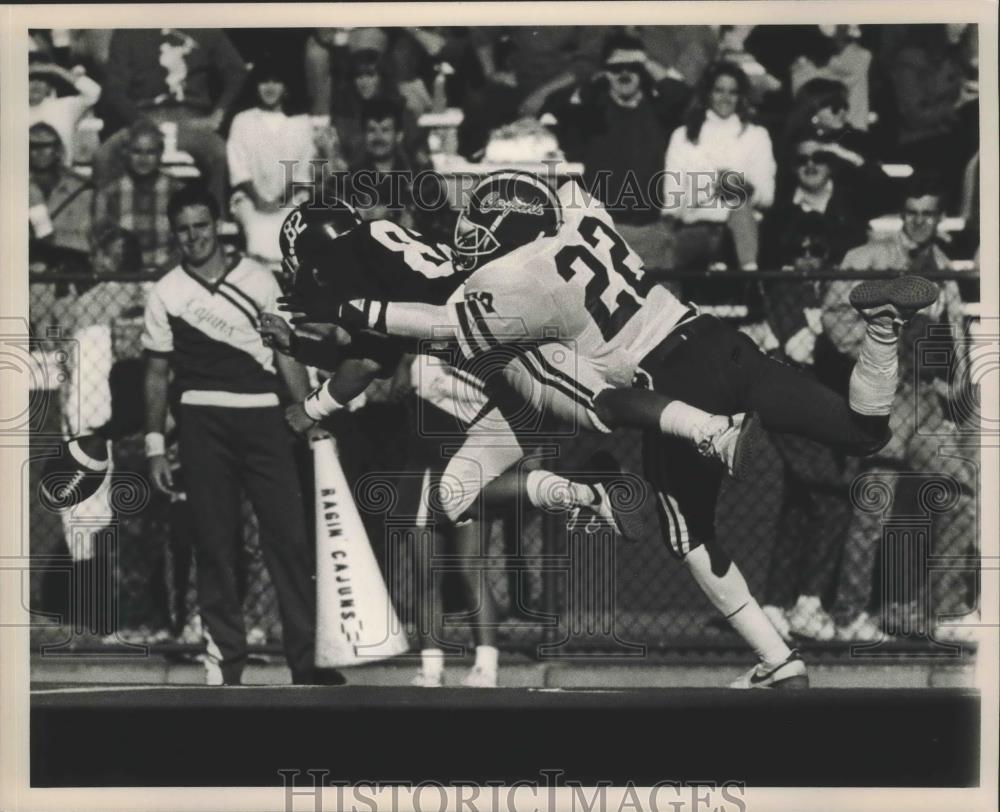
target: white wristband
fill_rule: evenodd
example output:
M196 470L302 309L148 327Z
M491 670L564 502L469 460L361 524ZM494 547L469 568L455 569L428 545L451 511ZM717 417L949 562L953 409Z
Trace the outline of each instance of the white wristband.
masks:
M150 432L145 435L145 454L147 458L155 456L165 455L165 438L162 433L154 432Z
M318 422L344 407L344 405L335 400L329 392L325 382L309 394L303 403L303 408L306 414L313 420Z

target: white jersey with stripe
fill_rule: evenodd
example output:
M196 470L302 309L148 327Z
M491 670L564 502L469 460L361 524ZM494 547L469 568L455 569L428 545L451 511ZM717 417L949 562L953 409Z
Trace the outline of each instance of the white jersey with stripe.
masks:
M600 202L588 195L578 183L570 180L557 190L563 207L564 223L555 237L539 239L481 267L468 278L463 289L464 301L455 305L461 351L470 358L501 344L530 341L563 343L610 386L628 386L640 360L662 341L689 309L644 272L642 260L615 230L612 219Z

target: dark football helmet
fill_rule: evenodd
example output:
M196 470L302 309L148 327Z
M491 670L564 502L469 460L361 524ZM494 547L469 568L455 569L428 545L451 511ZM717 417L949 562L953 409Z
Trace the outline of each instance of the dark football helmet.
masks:
M455 266L462 270L471 271L541 237L554 235L563 223L562 207L554 190L542 179L530 173L513 171L498 171L485 176L470 193L469 199L459 216L455 227L453 251Z
M280 230L279 241L282 257L282 287L288 290L304 286L302 276L308 275L310 284L304 287L311 287L317 284L312 272L321 258L324 247L337 238L352 230L362 222L356 210L345 202L336 200L329 204L317 205L307 201L295 208L285 219Z

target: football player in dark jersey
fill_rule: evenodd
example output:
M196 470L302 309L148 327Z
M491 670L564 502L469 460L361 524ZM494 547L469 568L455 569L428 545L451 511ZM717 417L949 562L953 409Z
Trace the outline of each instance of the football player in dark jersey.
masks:
M300 206L287 217L281 232L285 305L316 322L330 316L323 308L346 299L395 296L442 305L458 291L466 276L452 264L449 247L430 244L419 235L392 222L380 220L362 223L350 206L339 203L324 207ZM292 331L279 315L263 314L259 322L267 344L310 365L338 371L300 404L293 404L286 415L295 429L304 430L343 407L363 391L374 378L394 373L404 353L414 350L412 343L369 330L329 330L324 338L310 338ZM568 510L573 523L584 510L596 526L610 524L624 536L635 536L639 531L634 514L616 508L617 501L626 499L623 476L606 454L591 461L595 475L571 480L547 471L522 468L498 477L462 518L456 537L460 554L481 555L480 527L472 522L482 510L511 505L512 500L526 498L533 506L550 510ZM484 394L484 386L474 372L439 364L419 374L444 378L445 402L460 404L453 413L460 423L471 424L492 415L496 454L488 443L470 464L485 460L488 469L499 475L524 455L511 428L494 413L495 406ZM496 686L495 608L487 590L483 590L477 627L476 665L462 683L475 687ZM429 686L441 684L442 652L425 640L422 669L414 684ZM440 441L426 459L418 460L419 467L442 468ZM467 590L474 596L480 589L481 572L472 568L465 572ZM478 484L464 477L459 484L479 495ZM634 491L639 482L635 477L628 487Z

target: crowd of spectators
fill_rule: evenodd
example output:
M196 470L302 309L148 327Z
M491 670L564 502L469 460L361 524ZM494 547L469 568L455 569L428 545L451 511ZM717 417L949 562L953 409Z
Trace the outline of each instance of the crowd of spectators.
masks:
M176 265L179 256L167 218L167 201L183 184L181 156L186 153L250 255L271 264L280 259L276 236L284 209L321 177L344 176L347 191L360 188L358 172L368 172L363 218L387 218L435 236L448 230L448 205L429 211L414 204L413 190L377 180L389 171L432 169L440 151L453 151L473 167L484 159L493 132L512 122L531 120L552 132L566 161L581 164L583 181L608 207L620 231L651 269L693 271L853 269L945 270L977 250L978 222L950 235L940 228L946 215L973 217L978 213L978 56L976 26L927 24L870 26L627 26L605 27L43 30L30 32L29 218L32 269L101 274L109 267L141 278ZM857 597L837 593L834 574L841 557L871 571L871 517L851 514L844 490L851 472L830 451L785 439L775 439L788 489L782 515L783 536L810 536L798 578L772 577L795 590L773 589L772 616L806 637L864 639L870 574ZM860 329L845 301L852 282L792 286L775 281L757 286L768 348L815 375L841 377ZM87 286L40 286L31 318L36 331L78 309ZM893 472L930 465L913 432L902 431L891 455ZM930 319L963 334L959 286L949 281ZM906 393L947 423L941 381L920 379ZM460 109L453 140L433 136L421 116ZM869 224L884 215L900 217L902 227L883 235ZM99 145L87 141L100 127Z

